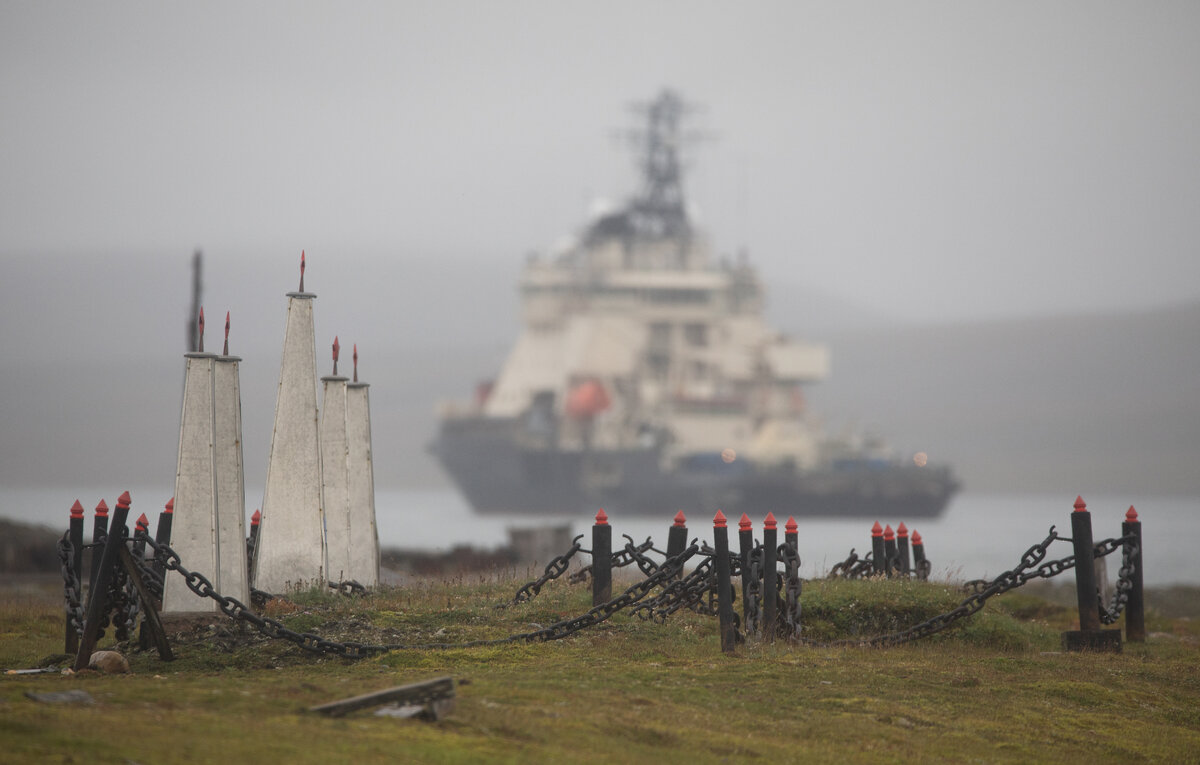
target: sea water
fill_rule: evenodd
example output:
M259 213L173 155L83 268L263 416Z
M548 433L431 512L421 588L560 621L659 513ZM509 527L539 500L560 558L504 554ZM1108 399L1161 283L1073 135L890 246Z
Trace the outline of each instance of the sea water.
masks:
M992 577L1017 565L1026 549L1044 539L1053 524L1063 536L1068 536L1075 497L1037 494L986 494L966 492L954 497L943 516L935 519L877 518L895 528L901 522L922 535L935 578L968 579ZM381 547L443 551L464 545L491 550L508 544L508 529L550 525L570 525L572 534L584 534L583 547L589 547L592 515L559 516L478 515L451 489L377 490L377 524ZM1134 505L1143 524L1145 581L1148 585L1185 584L1200 585L1200 563L1195 549L1200 542L1200 497L1095 495L1084 497L1091 515L1095 540L1119 536L1127 508ZM131 520L145 512L153 530L171 487L131 488L122 486L99 489L0 489L0 516L66 530L71 504L79 498L86 510L85 535L90 536L92 510L102 497L112 508L119 493L129 488L133 497ZM871 550L870 528L876 518L828 519L798 518L802 576L819 576L855 549L860 557ZM710 541L714 509L668 508L658 517L610 517L616 549L623 544L622 534L640 542L650 536L661 550L676 511L685 511L690 537ZM1072 555L1070 542L1057 542L1050 548L1049 558ZM723 508L736 545L737 508ZM788 513L783 507L776 512L781 542ZM247 513L258 507L253 489L247 488ZM761 539L762 518L754 518L756 538ZM1115 574L1116 558L1110 558L1110 577Z

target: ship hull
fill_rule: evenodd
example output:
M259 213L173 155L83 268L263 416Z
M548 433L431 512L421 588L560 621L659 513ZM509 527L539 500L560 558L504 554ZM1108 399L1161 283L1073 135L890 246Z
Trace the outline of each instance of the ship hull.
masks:
M565 450L521 444L518 421L500 418L470 417L445 421L431 449L472 508L479 514L540 515L568 516L593 513L601 507L610 513L634 515L669 515L678 510L722 510L759 516L769 512L800 517L865 517L922 518L940 515L958 487L948 470L873 464L797 472L761 472L742 462L690 470L662 471L659 451L653 448L621 450Z

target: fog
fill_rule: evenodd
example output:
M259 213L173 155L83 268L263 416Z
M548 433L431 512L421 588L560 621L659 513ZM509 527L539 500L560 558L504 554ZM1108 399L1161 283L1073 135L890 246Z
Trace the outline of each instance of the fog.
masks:
M813 403L953 462L977 485L1002 488L1037 473L1037 487L1108 479L1176 492L1200 492L1192 473L1200 457L1194 307L1200 300L1200 145L1197 141L1200 6L1193 3L827 4L610 3L599 6L529 3L303 4L7 3L0 6L0 427L0 486L142 482L173 476L192 249L205 251L206 348L219 349L225 310L232 313L231 352L242 356L248 485L265 470L287 292L296 289L301 249L316 302L318 357L325 360L334 336L360 347L362 377L371 383L379 484L435 484L444 480L421 450L433 431L436 398L467 395L477 379L494 373L517 330L515 283L524 257L579 229L599 200L620 201L636 190L637 172L619 131L634 126L627 107L671 86L696 106L686 185L694 214L721 254L746 250L768 284L771 318L792 334L831 340L835 374ZM967 355L1025 365L1016 379L963 375L964 359L929 340L941 337ZM1004 387L1005 416L982 417L984 384ZM1085 348L1088 377L1066 385ZM1130 402L1144 402L1136 417L1108 420Z

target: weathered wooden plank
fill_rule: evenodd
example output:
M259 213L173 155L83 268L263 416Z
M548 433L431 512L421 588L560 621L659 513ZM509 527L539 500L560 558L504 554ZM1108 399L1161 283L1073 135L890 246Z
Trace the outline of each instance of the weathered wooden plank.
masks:
M335 716L341 716L356 710L387 704L423 705L441 700L455 698L454 677L446 676L422 682L387 689L313 707L309 711Z

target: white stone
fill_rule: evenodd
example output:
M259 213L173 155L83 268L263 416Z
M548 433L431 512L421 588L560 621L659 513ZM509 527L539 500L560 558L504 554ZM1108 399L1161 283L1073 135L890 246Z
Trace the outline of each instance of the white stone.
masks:
M240 357L220 356L215 361L215 430L214 465L216 472L220 593L246 603L250 602L245 540L245 507L239 367Z
M288 311L270 454L255 556L254 587L275 594L312 586L323 586L326 580L324 522L321 499L320 456L316 383L315 342L313 323L313 295L308 293L289 293Z
M187 356L175 488L175 500L170 545L179 555L184 566L207 577L216 589L220 591L218 522L214 464L215 409L214 404L214 355L190 352ZM188 588L182 575L169 573L164 582L163 613L215 612L218 606L214 600L199 597Z
M380 559L375 507L368 384L353 382L347 386L346 409L351 550L349 577L369 588L378 587Z

